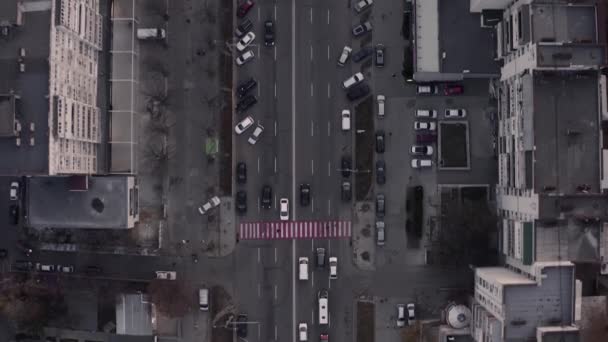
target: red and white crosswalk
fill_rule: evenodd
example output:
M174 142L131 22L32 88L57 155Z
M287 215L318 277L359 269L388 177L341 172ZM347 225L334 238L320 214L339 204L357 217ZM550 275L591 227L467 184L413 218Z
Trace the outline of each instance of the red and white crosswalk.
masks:
M239 239L244 240L267 239L300 239L323 238L347 238L351 236L351 221L287 221L283 222L263 222L241 223L239 227Z

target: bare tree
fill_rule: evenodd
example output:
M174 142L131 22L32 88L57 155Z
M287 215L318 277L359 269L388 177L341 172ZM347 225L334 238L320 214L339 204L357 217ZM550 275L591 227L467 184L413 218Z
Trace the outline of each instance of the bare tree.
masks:
M608 318L605 311L600 308L594 308L586 321L583 326L581 330L581 340L587 342L602 342L606 341L606 336L608 336Z
M166 280L154 279L148 286L148 293L152 302L155 304L158 311L170 317L182 317L190 308L191 302L189 294L191 291L182 283L176 280Z

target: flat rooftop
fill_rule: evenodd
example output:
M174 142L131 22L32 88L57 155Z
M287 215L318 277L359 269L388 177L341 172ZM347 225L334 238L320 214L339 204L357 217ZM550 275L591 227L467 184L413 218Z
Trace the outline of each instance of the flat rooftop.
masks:
M105 228L122 229L127 227L128 219L128 204L129 196L127 184L128 177L113 176L103 177L89 177L88 190L82 191L70 191L70 176L38 176L27 178L26 193L26 203L28 215L28 226L35 228L68 228L101 229Z
M530 12L532 20L532 41L535 42L551 41L556 42L574 42L597 43L595 6L585 5L572 6L565 3L540 3L536 2L530 5Z

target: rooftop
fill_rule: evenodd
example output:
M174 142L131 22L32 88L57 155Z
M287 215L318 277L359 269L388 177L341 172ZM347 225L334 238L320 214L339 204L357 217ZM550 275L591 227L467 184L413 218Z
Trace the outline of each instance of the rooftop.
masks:
M475 269L477 276L487 279L491 279L495 283L507 286L508 285L535 285L536 282L527 277L506 268L502 267L481 267Z
M596 15L594 6L584 5L573 6L566 3L534 2L530 8L530 14L532 19L531 38L533 42L574 42L597 43L596 28Z

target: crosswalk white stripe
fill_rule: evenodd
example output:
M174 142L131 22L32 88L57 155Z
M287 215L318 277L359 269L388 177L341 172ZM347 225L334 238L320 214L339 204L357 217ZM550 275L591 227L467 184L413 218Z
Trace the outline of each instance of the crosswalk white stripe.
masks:
M296 224L292 222L290 222L291 232L291 236L290 236L291 238L295 237Z
M309 222L304 222L303 225L303 233L302 237L305 238L309 237L308 236Z
M297 232L296 237L298 238L302 237L302 225L304 225L300 222L298 222L297 225Z
M351 224L350 220L347 224L347 236L349 236L350 237L352 233L351 232Z
M278 224L279 228L279 232L280 238L285 238L285 223L282 222Z

